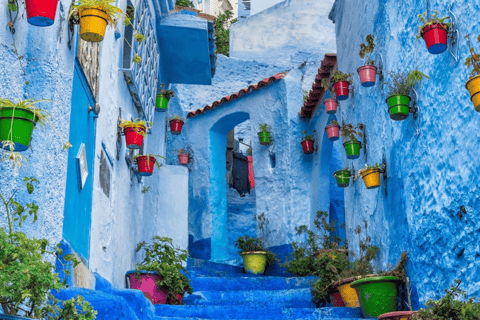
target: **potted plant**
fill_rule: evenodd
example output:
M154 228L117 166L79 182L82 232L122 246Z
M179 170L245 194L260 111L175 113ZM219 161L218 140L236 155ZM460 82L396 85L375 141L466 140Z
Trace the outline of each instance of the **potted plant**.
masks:
M332 72L332 75L330 81L334 84L335 94L336 98L337 96L337 100L344 100L348 99L349 93L349 86L351 83L351 77L352 77L350 73L346 74L341 71L337 69Z
M23 223L31 216L34 224L37 219L37 213L39 209L35 202L20 204L14 197L21 188L25 187L28 194L32 194L39 182L34 178L24 177L23 183L12 192L10 197L0 193L0 198L3 204L7 219L8 230L0 229L0 304L7 319L40 319L59 320L94 320L97 312L92 309L89 303L84 300L82 296L77 296L69 300L61 301L54 297L52 291L67 288L66 283L61 280L55 272L55 265L45 255L52 255L63 267L63 262L72 263L73 267L77 266L78 262L73 254L64 256L62 250L58 244L54 250L50 250L48 240L44 239L29 238L26 234L20 231ZM64 274L69 275L68 270L63 270Z
M373 51L375 47L374 40L374 36L370 34L366 38L366 44L362 43L360 46L361 48L359 54L360 58L363 59L366 57L365 65L357 69L360 79L361 83L363 87L370 87L375 85L376 80L377 68L375 65L375 61L370 59L370 55Z
M137 119L133 121L131 121L120 119L121 122L119 126L123 129L123 132L125 136L126 144L127 148L132 149L140 149L143 145L143 141L146 134L146 130L151 128L153 123Z
M384 170L384 166L377 163L374 166L366 165L364 169L359 170L356 178L357 178L361 175L367 189L374 189L380 187L381 185L380 172L381 174Z
M362 132L363 128L363 124L359 123L354 128L352 124L345 124L341 129L341 136L345 139L344 145L348 159L355 159L359 158L360 153L361 143L357 140L357 136L360 137L364 137Z
M261 146L262 145L268 145L271 143L271 139L270 134L271 128L268 124L264 123L263 123L259 125L260 132L258 132L258 134Z
M335 114L337 110L338 105L338 101L335 98L334 92L334 88L330 85L328 78L324 78L321 82L321 86L325 91L329 91L330 93L330 97L329 99L325 99L324 104L326 109L326 113L331 114Z
M129 271L126 274L131 289L137 289L142 291L147 299L148 299L154 304L181 304L185 292L192 293L192 289L189 279L184 275L189 273L183 266L187 259L187 251L174 247L172 238L154 236L150 245L145 242L139 243L136 248L136 253L143 249L145 252L142 263L137 264L135 270Z
M333 174L335 178L336 178L338 187L343 188L348 187L349 185L351 174L351 173L350 169L346 168L337 171Z
M155 163L160 171L161 164L156 160L156 157L163 158L165 161L165 158L159 155L155 155L151 154L143 155L138 154L134 158L137 164L137 168L139 176L150 176L154 173L153 172L154 169Z
M447 19L450 19L450 17L438 18L438 11L435 11L433 15L428 20L426 12L418 15L419 20L422 25L419 28L418 33L416 37L417 41L421 37L423 38L426 44L428 51L432 54L440 54L444 52L448 47L448 30L452 23L447 23L443 22Z
M465 64L468 68L472 67L472 71L471 71L469 79L466 83L466 87L469 92L476 111L480 113L480 55L476 53L470 42L469 35L466 36L469 44L469 48L470 56L465 59ZM476 39L480 42L480 36Z
M189 161L189 154L184 150L186 149L177 149L175 150L178 154L179 164L183 165L187 165Z
M391 80L389 84L389 96L386 100L389 107L389 112L391 120L404 120L408 117L410 110L410 103L411 99L410 94L411 90L418 84L420 86L424 78L430 78L418 70L414 70L409 73L405 72L396 72L394 71L390 72Z
M55 19L58 0L26 0L25 3L27 15L27 20L30 24L43 27L46 26L50 26L54 24Z
M325 129L327 133L329 140L334 141L338 140L339 139L340 131L340 126L336 120L332 119L329 125L326 126Z
M308 135L306 131L302 131L302 132L304 135L301 142L302 147L304 154L312 154L314 151L314 141L315 143L314 136L312 135Z
M154 109L158 112L164 112L167 110L168 102L171 97L175 97L175 92L171 90L165 90L165 84L161 84L159 89L158 90L156 98L156 109Z
M170 125L171 133L175 135L180 135L184 124L184 121L182 117L180 116L173 116L168 119Z

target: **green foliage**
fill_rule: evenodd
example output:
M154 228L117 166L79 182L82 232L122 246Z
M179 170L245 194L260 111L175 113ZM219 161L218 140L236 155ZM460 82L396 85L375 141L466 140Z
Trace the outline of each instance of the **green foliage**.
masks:
M137 276L141 273L138 271L156 271L161 277L156 282L159 287L168 289L168 298L172 301L178 302L177 294L182 294L185 292L192 293L192 288L189 280L184 273L189 273L183 266L187 259L187 251L174 247L172 238L155 236L152 240L152 244L148 244L144 242L139 243L136 248L136 253L143 249L145 252L144 258L142 262L136 266Z
M151 154L141 155L143 154L138 154L134 156L134 160L138 161L137 159L140 157L146 156L147 158L147 162L149 162L151 157L152 158L153 158L157 167L160 171L161 167L161 164L155 159L157 158L161 158L165 160L166 160L166 158L162 156L158 155Z
M194 8L194 3L193 5L192 1L188 0L177 0L176 3L177 6L187 7L190 8Z
M168 121L175 120L179 120L183 122L184 120L184 118L180 116L176 115L171 117L170 117L166 120Z
M444 21L451 18L449 16L441 18L438 17L439 13L437 9L432 16L428 20L427 17L427 13L419 14L418 17L421 24L421 25L418 30L418 32L416 36L416 40L420 39L422 36L422 32L424 28L433 24L442 24L444 29L447 30L451 25L451 23L445 23Z
M359 53L360 58L363 59L366 57L366 65L374 65L375 63L376 62L370 59L370 55L373 51L375 47L374 40L374 36L370 34L371 35L367 35L366 40L367 44L361 44L360 47L361 49Z
M151 186L147 186L149 187L143 187L142 192L141 190L142 194L145 194L150 190Z
M438 301L428 300L425 304L427 308L419 311L413 315L412 320L448 320L452 319L459 320L480 320L480 303L473 298L467 299L466 292L459 289L462 280L456 279L449 289L445 289L446 295Z
M233 16L233 12L227 10L225 13L218 16L215 21L215 37L217 52L226 56L229 56L229 50L230 30L230 26L234 23L238 21L237 19L230 20Z
M140 64L142 60L141 59L138 55L139 54L135 54L133 58L133 62L138 65Z
M15 0L8 0L8 9L13 12L19 11L18 10L18 8L16 4Z
M335 178L342 176L339 174L342 173L346 171L347 171L350 177L352 174L351 170L347 167L348 168L344 168L335 172L333 175Z
M362 132L363 128L363 124L359 123L354 127L352 124L344 124L341 129L341 135L344 139L346 141L354 141L358 142L357 137L357 136L361 138L363 137L363 133Z
M304 104L308 99L309 95L309 92L307 91L305 91L303 96L303 100Z
M328 78L323 78L321 81L321 86L325 91L329 91L330 93L330 98L334 99L334 91L335 91Z
M168 100L172 97L175 97L175 92L172 90L167 90L165 89L166 85L163 83L159 86L158 93L159 94L163 96Z
M429 79L429 77L418 70L414 70L409 73L405 72L406 71L400 72L393 71L389 72L391 80L389 83L389 95L400 95L409 96L411 89L417 85L421 86L423 78Z
M480 55L476 53L474 49L471 44L469 35L468 34L464 37L468 40L470 56L466 58L465 63L465 64L468 68L472 67L472 72L471 70L470 76L473 77L479 75L480 75ZM478 36L477 41L480 42L480 36Z
M125 20L126 17L129 22L129 17L123 13L121 9L111 3L116 3L116 0L83 0L75 2L72 6L72 11L69 15L76 14L83 9L87 7L96 7L107 12L107 20L109 24L113 25L115 24L114 20L118 18L122 18Z
M333 119L331 119L330 124L334 124L339 125L338 121L337 121Z
M313 140L314 142L315 138L314 140L314 135L310 135L306 132L308 131L302 131L302 132L304 136L302 138L302 142L308 140Z
M384 164L380 164L376 163L375 165L371 165L365 164L365 168L359 170L355 178L356 179L364 172L368 170L375 169L380 170L382 173L385 169L385 165Z
M259 125L259 128L261 132L269 132L271 131L271 127L267 124L265 123L263 123Z
M330 81L332 82L330 83L336 83L341 81L345 81L349 83L350 85L352 82L352 76L350 73L346 74L341 71L337 69L335 69L332 73Z

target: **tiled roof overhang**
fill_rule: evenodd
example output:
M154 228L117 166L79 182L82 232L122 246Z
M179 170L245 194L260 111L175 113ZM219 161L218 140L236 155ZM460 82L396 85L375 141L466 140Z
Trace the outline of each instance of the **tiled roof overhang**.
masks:
M329 78L337 63L337 59L336 54L325 54L325 56L318 71L318 73L313 84L308 97L301 109L300 116L304 118L311 119L315 113L316 110L322 101L324 96L326 92L321 86L321 81L325 78Z
M187 115L187 118L195 117L206 112L217 108L221 106L226 103L239 98L249 93L260 89L268 85L269 85L275 81L282 79L286 76L288 72L282 72L284 73L279 73L269 78L264 79L255 85L251 85L247 88L243 89L238 92L231 95L225 97L203 108L198 109L194 111L190 111Z

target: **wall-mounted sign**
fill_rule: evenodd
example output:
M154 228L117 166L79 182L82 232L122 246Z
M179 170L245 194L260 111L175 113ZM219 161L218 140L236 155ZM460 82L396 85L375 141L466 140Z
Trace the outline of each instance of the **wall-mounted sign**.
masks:
M82 189L83 189L88 176L88 169L86 152L85 145L86 144L82 143L77 154L76 159L77 179L80 191Z

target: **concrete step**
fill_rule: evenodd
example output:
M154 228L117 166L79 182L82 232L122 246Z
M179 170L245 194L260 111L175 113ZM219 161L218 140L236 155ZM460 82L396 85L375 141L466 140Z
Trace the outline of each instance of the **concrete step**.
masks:
M302 288L310 288L310 282L317 278L313 277L269 277L265 276L261 277L205 277L192 275L191 280L191 284L194 290L205 291L233 291L256 290L280 290Z
M216 319L211 318L183 317L158 317L158 316L153 319L156 320L207 320L205 319L212 320L226 320L223 318L214 318ZM329 320L366 320L363 318L329 318L331 317L323 318L318 318L316 315L314 318L310 317L306 318L292 318L292 320L310 320L314 319ZM268 320L280 320L277 318L259 318L257 319ZM234 319L237 320L251 320L249 319Z

